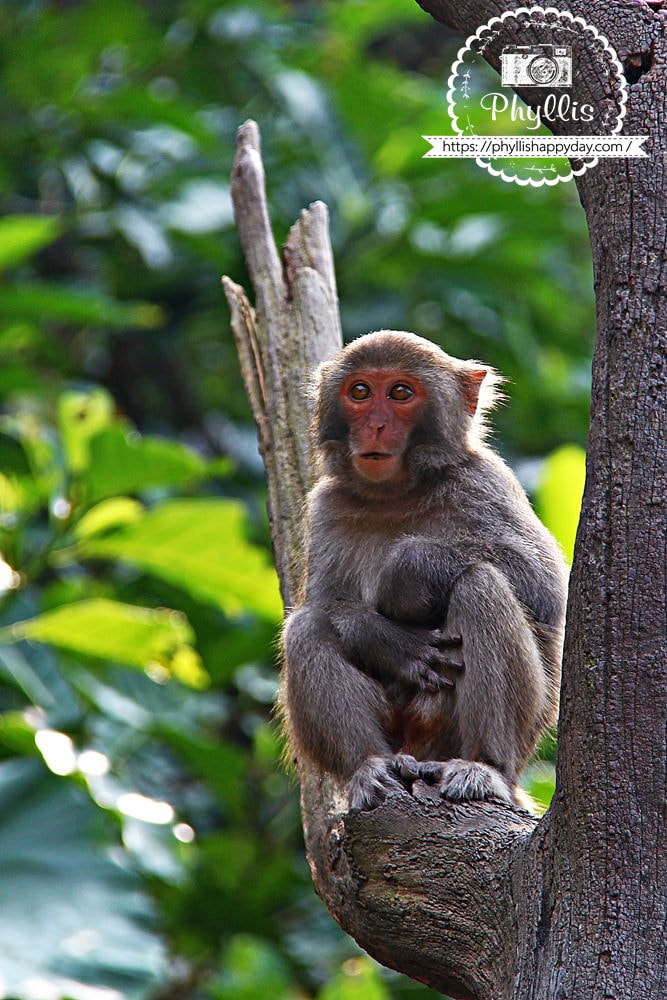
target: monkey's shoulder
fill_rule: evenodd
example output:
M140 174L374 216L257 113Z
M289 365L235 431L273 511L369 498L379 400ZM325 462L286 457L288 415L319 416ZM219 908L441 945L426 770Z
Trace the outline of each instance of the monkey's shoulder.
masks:
M546 566L560 578L564 578L566 570L562 552L557 542L535 512L525 491L512 469L494 450L485 447L478 460L483 466L483 475L472 462L470 471L473 481L479 484L473 495L471 515L481 523L490 527L496 540L501 546L505 544L514 551L524 549L545 562Z
M467 460L458 467L450 490L457 503L466 497L475 507L480 505L501 515L503 511L516 514L520 517L533 515L532 508L525 492L516 475L504 459L489 447L485 447L479 451L470 454Z

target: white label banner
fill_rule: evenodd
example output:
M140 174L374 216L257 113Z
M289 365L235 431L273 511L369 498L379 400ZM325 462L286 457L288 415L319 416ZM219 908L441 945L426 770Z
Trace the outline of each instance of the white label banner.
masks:
M623 135L601 136L501 136L453 135L427 136L421 137L431 144L431 149L423 154L423 158L496 158L527 159L550 157L562 157L580 159L595 157L604 158L644 158L649 155L642 147L648 136L627 136Z

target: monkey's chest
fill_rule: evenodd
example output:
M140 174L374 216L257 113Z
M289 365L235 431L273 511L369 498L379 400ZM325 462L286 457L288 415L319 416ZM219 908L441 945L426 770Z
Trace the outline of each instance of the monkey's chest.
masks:
M337 547L342 557L334 572L334 578L340 581L340 595L344 600L358 601L366 606L377 607L379 593L385 593L390 582L393 591L397 585L407 598L410 592L423 590L424 579L429 576L429 566L435 563L435 553L444 540L442 534L437 537L405 531L399 534L389 535L378 532L348 538ZM432 545L433 555L429 552Z
M398 543L399 538L378 534L348 540L341 548L343 559L338 569L338 577L341 581L341 588L347 600L356 600L368 606L375 607L381 582L390 558Z

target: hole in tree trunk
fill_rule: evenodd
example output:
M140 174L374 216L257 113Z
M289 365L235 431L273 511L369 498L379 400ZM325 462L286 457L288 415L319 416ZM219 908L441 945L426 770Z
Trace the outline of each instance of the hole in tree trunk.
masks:
M636 53L629 56L626 60L624 66L624 70L627 81L630 86L635 83L652 67L652 55L649 51L642 53Z

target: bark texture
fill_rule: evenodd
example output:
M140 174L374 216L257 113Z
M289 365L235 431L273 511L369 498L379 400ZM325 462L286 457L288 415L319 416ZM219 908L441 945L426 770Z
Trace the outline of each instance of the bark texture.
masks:
M649 136L647 160L603 160L577 180L591 235L597 303L597 329L586 489L572 575L563 682L556 795L550 811L539 821L505 805L435 803L424 786L413 799L394 799L371 813L345 816L340 789L328 778L310 771L300 774L306 844L315 886L334 916L377 959L462 1000L652 1000L667 995L667 845L665 835L667 744L667 197L665 170L667 111L667 16L638 2L574 0L566 7L606 34L632 79L624 133ZM340 335L324 207L312 206L292 232L283 262L277 255L268 223L256 127L247 124L241 131L233 181L237 222L256 295L256 312L238 286L225 282L241 359L267 465L276 558L286 603L290 604L300 569L300 508L308 480L303 371L335 351ZM478 1L418 0L434 17L469 34L495 15L522 4Z
M243 379L257 425L259 444L267 474L269 498L268 505L274 553L285 607L293 604L301 576L303 553L302 541L303 501L310 484L308 431L311 415L308 376L318 364L330 358L342 345L333 260L328 232L328 210L321 201L304 210L292 228L280 258L273 238L266 199L259 131L255 122L247 121L239 130L232 176L232 197L239 236L255 293L254 309L242 288L225 276L222 280L230 311Z

